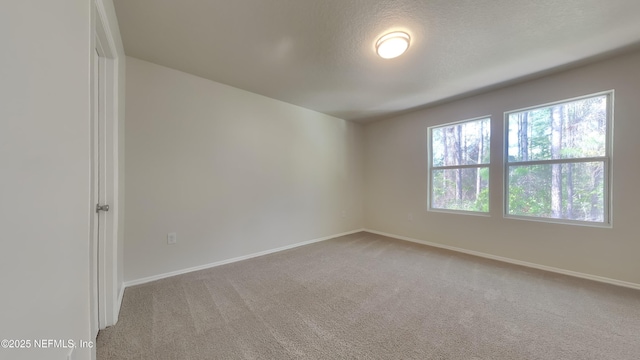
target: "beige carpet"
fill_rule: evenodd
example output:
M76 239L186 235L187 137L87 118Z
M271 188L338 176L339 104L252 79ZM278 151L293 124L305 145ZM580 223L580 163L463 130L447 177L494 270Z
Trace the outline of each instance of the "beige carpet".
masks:
M640 359L640 292L468 256L366 233L359 233L278 253L133 287L126 290L118 324L99 333L97 349L98 360L135 359L480 359Z

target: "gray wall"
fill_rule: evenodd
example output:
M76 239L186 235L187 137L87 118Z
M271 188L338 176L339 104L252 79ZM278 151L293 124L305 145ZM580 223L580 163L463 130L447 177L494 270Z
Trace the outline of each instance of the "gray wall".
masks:
M383 232L542 265L640 284L640 236L638 232L640 196L638 189L640 148L640 51L630 54L516 85L370 124L365 127L365 228ZM503 219L503 148L503 112L602 91L615 89L615 105L613 167L613 228L599 228L508 219ZM427 127L485 115L492 115L491 180L490 185L491 217L427 212ZM408 221L408 213L413 213L413 221Z
M237 257L362 228L363 126L129 57L127 61L126 148L126 171L125 282ZM170 232L177 232L178 244L167 246L166 235Z
M640 267L634 255L640 252L640 241L636 241L636 204L640 204L640 193L634 188L640 173L636 159L640 153L636 138L640 131L640 76L636 69L640 62L640 51L553 75L367 125L354 124L143 61L127 57L127 94L126 161L127 213L125 255L125 281L132 281L258 252L364 227L369 229L570 271L640 284ZM503 112L611 89L615 89L615 105L613 167L613 229L503 219L502 172ZM485 115L492 115L491 217L427 212L427 176L426 127ZM178 245L166 245L167 232L178 232Z

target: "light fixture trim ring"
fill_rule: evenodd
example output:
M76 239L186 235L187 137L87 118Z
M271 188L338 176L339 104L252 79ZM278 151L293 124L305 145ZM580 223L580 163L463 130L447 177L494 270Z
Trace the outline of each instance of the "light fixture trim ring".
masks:
M391 59L399 56L406 52L410 45L411 38L406 32L400 31L396 31L386 34L379 38L376 44L376 51L379 56L385 59Z

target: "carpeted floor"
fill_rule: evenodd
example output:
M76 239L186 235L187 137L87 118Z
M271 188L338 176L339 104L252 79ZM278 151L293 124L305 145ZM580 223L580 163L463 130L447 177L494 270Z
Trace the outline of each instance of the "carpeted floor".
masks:
M464 255L363 232L286 251L137 286L126 290L118 324L100 332L97 347L98 360L176 359L185 360L210 359L555 359L640 359L640 292Z

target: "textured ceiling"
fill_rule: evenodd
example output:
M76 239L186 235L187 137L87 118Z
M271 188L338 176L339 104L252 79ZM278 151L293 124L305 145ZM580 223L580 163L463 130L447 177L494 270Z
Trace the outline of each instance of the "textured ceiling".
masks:
M640 43L640 0L274 0L114 0L125 49L128 55L344 119L367 121L429 104L569 64ZM392 30L403 30L411 35L412 42L407 54L395 59L385 60L375 55L374 44L378 37Z

